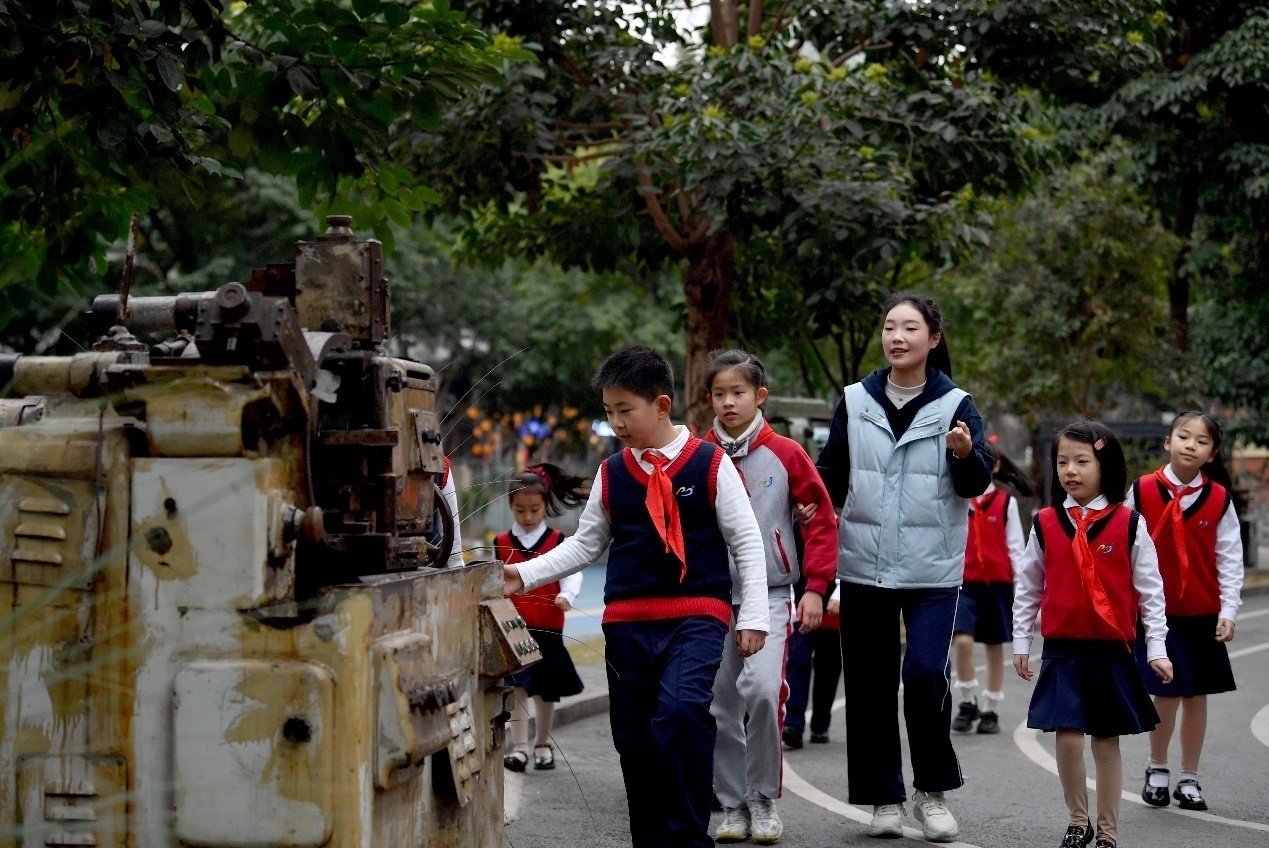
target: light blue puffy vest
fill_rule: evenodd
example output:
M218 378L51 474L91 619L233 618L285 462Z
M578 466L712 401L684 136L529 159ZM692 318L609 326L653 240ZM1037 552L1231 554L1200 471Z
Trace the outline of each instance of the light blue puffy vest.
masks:
M849 488L839 524L838 578L853 583L889 588L958 587L962 581L967 532L968 500L957 495L953 487L945 437L967 392L956 388L921 408L909 428L896 443L883 406L859 382L844 389L850 466Z

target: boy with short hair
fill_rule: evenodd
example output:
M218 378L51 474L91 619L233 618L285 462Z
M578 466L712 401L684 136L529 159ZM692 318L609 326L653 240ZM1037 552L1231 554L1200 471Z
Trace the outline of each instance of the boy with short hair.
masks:
M725 453L669 420L674 382L670 364L655 351L639 345L613 354L602 364L592 384L601 393L608 421L627 447L601 464L576 534L554 550L528 562L503 567L507 594L529 589L578 571L597 560L609 546L603 627L605 636L612 733L621 761L634 848L704 848L713 844L708 828L716 727L710 712L714 681L733 613L728 547L738 566L741 597L736 619L738 653L744 658L762 649L768 629L765 553L761 535L741 478Z

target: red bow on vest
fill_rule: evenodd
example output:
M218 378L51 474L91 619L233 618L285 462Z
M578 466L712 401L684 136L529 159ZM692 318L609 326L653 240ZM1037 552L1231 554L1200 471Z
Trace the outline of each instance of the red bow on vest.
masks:
M1188 551L1185 543L1184 512L1180 501L1185 497L1201 490L1201 486L1180 486L1173 483L1162 468L1153 473L1154 478L1164 485L1170 493L1171 497L1160 516L1159 521L1151 534L1152 541L1156 541L1165 527L1171 526L1173 539L1180 573L1180 596L1184 598L1189 572Z
M686 579L687 570L684 538L678 506L674 496L671 479L664 469L670 460L658 452L649 450L642 453L642 459L654 467L649 479L645 504L655 528L666 546L666 551L674 553L681 563L680 584Z
M1119 507L1117 503L1098 510L1082 510L1078 507L1069 507L1068 514L1077 528L1073 546L1075 559L1085 593L1097 615L1117 632L1124 633L1117 621L1114 608L1096 571L1088 536L1089 527L1098 520L1112 513Z

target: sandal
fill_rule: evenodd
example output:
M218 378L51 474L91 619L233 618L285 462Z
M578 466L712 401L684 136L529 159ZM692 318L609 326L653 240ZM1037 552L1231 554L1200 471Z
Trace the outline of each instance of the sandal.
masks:
M1201 795L1201 789L1196 780L1188 779L1179 780L1173 796L1179 803L1180 808L1184 810L1201 811L1207 810L1208 806ZM1188 792L1182 789L1193 789Z
M525 772L528 761L528 756L524 751L516 750L511 753L504 756L503 761L505 769L515 772Z
M553 753L553 748L550 744L536 745L534 751L534 766L536 770L549 770L555 768Z

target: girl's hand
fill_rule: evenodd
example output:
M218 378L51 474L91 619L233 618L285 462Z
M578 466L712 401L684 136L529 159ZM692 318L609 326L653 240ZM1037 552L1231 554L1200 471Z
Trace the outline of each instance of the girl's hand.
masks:
M572 609L571 603L565 595L561 593L556 596L554 600L555 606L564 611Z
M1034 673L1029 668L1029 654L1014 654L1014 668L1018 675L1023 679L1029 681L1034 677Z
M973 448L972 440L968 426L962 421L958 420L954 428L950 429L946 436L946 445L958 459L963 459L971 453Z
M805 504L795 504L794 512L799 522L805 525L810 522L816 513L818 506L816 502Z
M1235 626L1235 621L1223 618L1219 618L1216 630L1216 640L1219 642L1230 642L1234 638Z
M504 564L504 595L508 596L519 593L524 589L524 583L519 573L518 568L514 565Z
M840 615L840 601L836 599L830 599L826 606L825 613L832 615Z
M818 628L822 622L823 608L822 596L818 592L806 591L798 605L796 613L797 620L801 622L799 631L804 634L808 633Z
M754 655L765 646L766 633L756 630L738 630L737 635L737 647L739 657L744 658Z
M1149 664L1160 679L1162 683L1166 684L1171 682L1173 678L1173 667L1169 659L1165 657L1149 661Z

